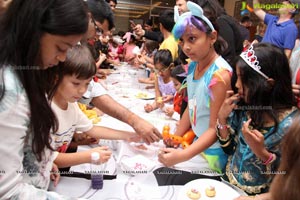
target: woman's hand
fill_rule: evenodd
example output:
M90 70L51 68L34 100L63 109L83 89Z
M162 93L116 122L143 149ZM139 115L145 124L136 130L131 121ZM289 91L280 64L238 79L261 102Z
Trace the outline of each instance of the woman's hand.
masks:
M60 179L60 175L59 170L56 164L54 162L51 170L50 178L54 183L54 187L56 187Z
M227 119L229 115L232 111L234 109L237 107L236 102L240 100L239 94L233 94L235 93L231 90L227 90L229 91L226 91L226 96L224 101L220 109L218 114L218 118L221 122L222 124Z

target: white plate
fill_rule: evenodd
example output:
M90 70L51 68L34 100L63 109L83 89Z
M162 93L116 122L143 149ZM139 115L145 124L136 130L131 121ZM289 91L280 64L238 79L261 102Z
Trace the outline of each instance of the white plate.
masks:
M155 94L152 94L148 92L142 91L138 91L137 93L136 91L135 97L139 99L148 100L155 99Z
M240 196L240 194L232 188L222 182L211 179L199 179L188 182L179 191L177 200L189 200L191 199L187 196L187 192L191 189L195 189L199 191L201 195L202 196L198 199L201 200L232 200ZM216 196L214 197L207 197L204 190L210 186L214 186L216 191Z

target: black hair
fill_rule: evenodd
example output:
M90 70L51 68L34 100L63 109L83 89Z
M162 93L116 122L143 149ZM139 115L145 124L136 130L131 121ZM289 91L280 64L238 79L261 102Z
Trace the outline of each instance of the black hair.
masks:
M144 44L147 49L149 51L150 55L154 50L159 48L159 43L157 41L146 39L145 43Z
M0 47L2 50L0 54L0 67L1 71L0 80L1 80L0 97L1 101L5 94L5 86L3 78L3 68L11 66L26 92L29 101L30 109L30 126L33 136L33 144L32 149L38 160L42 160L42 153L45 147L51 148L49 141L50 130L56 130L58 124L54 114L45 95L48 83L45 81L44 70L30 69L34 66L38 66L37 68L43 68L39 66L40 56L40 39L44 33L63 36L84 34L87 30L88 26L88 15L82 0L70 0L66 1L56 0L13 0L11 4L1 19L0 32ZM24 66L29 68L24 70L18 70L16 66Z
M154 65L158 64L159 63L166 67L169 67L173 62L172 55L170 51L171 50L166 49L163 49L159 50L155 53L154 58Z
M111 1L115 3L116 4L117 4L117 0L106 0L107 4L108 3Z
M174 17L174 11L172 10L165 10L161 12L159 16L159 22L167 31L171 32L175 24Z
M277 129L278 125L278 118L279 112L285 109L288 109L295 105L295 100L293 95L291 81L292 83L288 59L282 49L268 43L259 43L253 46L257 59L261 68L260 71L270 78L274 80L274 84L270 84L264 77L254 70L240 57L238 58L237 66L240 70L242 84L247 88L246 101L248 105L263 109L249 109L248 111L252 120L252 124L256 129L263 128L265 113L275 121L275 126L274 133Z
M205 14L205 16L209 18L209 16L213 16L218 17L222 15L225 15L226 13L225 9L220 5L219 1L215 0L190 0L190 1L195 3L199 5L203 10Z
M110 30L115 27L114 22L114 18L113 13L108 3L103 0L87 0L86 2L88 9L91 13L93 18L97 21L101 23L104 23L105 20L107 20L109 25L109 30Z
M174 64L175 66L180 65L185 65L189 63L186 61L188 58L188 56L186 56L182 49L182 48L179 44L178 46L178 57L174 60Z
M152 19L148 19L143 23L148 25L150 26L153 26L153 22Z
M241 23L247 22L251 22L251 20L249 16L246 15L241 18Z
M124 31L120 31L117 33L118 37L119 35L122 39L123 37L126 33Z
M172 67L171 73L171 77L176 79L177 80L181 83L183 83L183 82L186 78L186 76L184 76L185 72L184 67L183 69L182 65L179 65L175 66L173 69Z

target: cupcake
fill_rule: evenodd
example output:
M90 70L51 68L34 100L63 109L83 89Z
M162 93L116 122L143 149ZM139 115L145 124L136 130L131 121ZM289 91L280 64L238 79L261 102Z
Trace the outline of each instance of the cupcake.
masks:
M215 187L211 186L209 186L209 187L205 189L206 196L210 197L214 197L216 194Z
M195 200L196 200L200 199L201 195L199 191L195 189L191 188L193 189L189 189L187 192L187 195L190 199Z

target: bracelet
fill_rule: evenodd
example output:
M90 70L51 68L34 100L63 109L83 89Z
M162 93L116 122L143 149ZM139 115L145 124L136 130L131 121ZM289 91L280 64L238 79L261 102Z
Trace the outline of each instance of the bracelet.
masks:
M231 140L229 140L224 144L220 144L220 146L224 148L225 147L229 146L231 144Z
M230 135L229 133L225 139L224 139L220 136L219 131L220 130L225 130L230 129L230 126L228 124L224 125L222 125L220 124L218 119L217 118L216 130L216 134L220 141L225 142L226 142L230 139ZM225 145L224 143L223 145Z
M229 129L230 126L227 124L223 125L219 123L219 119L217 119L217 128L221 130L224 130Z
M275 154L271 153L270 154L269 158L265 161L263 163L264 165L268 165L269 164L273 161L274 155Z
M216 134L218 138L221 142L227 142L230 138L229 134L230 135L229 133L225 139L224 139L220 136L219 131L219 130L216 125Z

